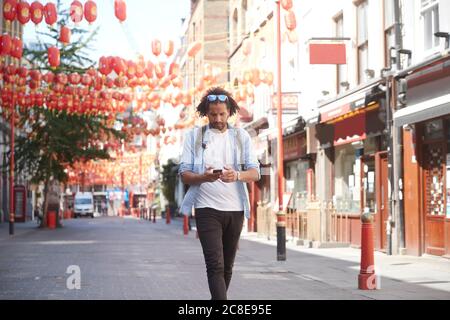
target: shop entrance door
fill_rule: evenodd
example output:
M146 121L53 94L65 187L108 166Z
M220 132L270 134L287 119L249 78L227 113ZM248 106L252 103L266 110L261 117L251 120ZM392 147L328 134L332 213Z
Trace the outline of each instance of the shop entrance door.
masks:
M428 254L441 256L445 254L445 245L444 228L446 209L445 192L446 183L445 179L446 169L446 146L444 142L433 143L425 144L423 148L423 156L424 160L423 167L424 203L424 222L425 244L425 252Z

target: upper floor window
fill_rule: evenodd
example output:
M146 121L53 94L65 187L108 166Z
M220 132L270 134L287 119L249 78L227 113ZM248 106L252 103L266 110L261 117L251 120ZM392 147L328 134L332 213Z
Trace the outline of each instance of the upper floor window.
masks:
M368 68L368 6L368 1L361 1L357 6L357 35L358 57L358 84L365 82L367 80L366 71Z
M433 49L435 47L439 46L440 39L434 36L435 33L439 31L439 0L421 0L421 17L423 21L424 31L424 49L427 50Z
M233 49L237 46L238 42L238 13L237 9L235 9L233 14L232 21L233 37L232 45L233 43L232 49Z
M243 38L245 34L247 29L247 0L243 0L242 2L241 21L241 27L240 36L242 40L242 36Z
M337 92L338 94L344 91L343 87L344 88L341 84L345 83L347 80L347 66L345 65L337 65ZM335 28L335 37L338 38L343 38L345 37L344 32L344 18L342 13L338 15L338 16L334 18Z
M390 48L395 47L395 19L394 4L394 0L384 0L384 30L385 52L385 65L387 68L390 64L391 53Z

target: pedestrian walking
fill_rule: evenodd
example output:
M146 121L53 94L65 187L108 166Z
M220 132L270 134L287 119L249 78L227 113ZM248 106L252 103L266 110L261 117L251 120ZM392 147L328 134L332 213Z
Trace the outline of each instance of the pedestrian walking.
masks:
M250 208L248 192L246 183L260 180L259 164L253 151L250 137L246 130L234 127L228 123L229 119L239 111L239 107L228 91L217 87L209 89L206 95L202 98L197 110L202 117L208 117L209 125L192 129L186 133L179 171L183 182L190 187L183 200L181 207L181 212L186 215L190 215L194 206L197 230L203 251L206 266L208 282L212 300L226 300L239 239L243 226L244 216L248 219L250 215Z

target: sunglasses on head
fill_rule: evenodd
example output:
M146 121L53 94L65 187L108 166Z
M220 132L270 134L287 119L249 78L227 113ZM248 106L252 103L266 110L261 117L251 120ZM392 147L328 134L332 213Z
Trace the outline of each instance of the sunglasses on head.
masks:
M207 98L209 102L214 102L218 100L221 102L226 102L228 100L228 96L226 95L215 95L211 94L213 95L208 95Z

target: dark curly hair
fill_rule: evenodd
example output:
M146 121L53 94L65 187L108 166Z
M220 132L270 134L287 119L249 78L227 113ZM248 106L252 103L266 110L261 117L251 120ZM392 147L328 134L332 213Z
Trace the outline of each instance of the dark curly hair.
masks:
M206 117L209 110L209 105L212 104L216 104L220 102L218 99L216 102L209 102L207 98L209 94L210 95L226 95L228 98L226 104L227 102L227 107L230 113L230 117L237 113L240 109L237 103L229 92L220 87L214 87L209 89L208 90L201 100L200 104L197 107L197 112L199 112L200 116L205 117Z

